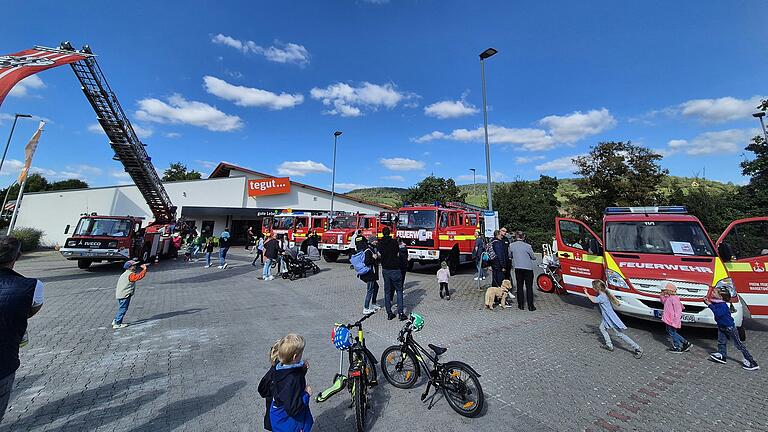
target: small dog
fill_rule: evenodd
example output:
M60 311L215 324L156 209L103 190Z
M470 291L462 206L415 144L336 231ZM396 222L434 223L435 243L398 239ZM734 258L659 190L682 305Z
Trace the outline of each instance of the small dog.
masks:
M506 303L506 299L508 294L511 287L503 285L502 283L502 287L490 287L486 290L485 297L485 308L493 311L496 300L498 300L501 307L503 308L507 308Z

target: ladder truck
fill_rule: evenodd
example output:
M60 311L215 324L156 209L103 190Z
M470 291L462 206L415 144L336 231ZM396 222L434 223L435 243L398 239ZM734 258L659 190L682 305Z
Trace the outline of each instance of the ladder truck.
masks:
M85 46L79 53L87 57L70 65L80 83L86 98L94 110L115 154L113 158L121 163L144 198L154 218L145 224L143 217L127 215L115 215L83 214L71 235L59 251L66 260L76 260L79 268L86 269L94 262L116 262L138 259L144 262L155 260L169 253L171 245L170 236L176 226L176 211L146 151L145 146L137 136L129 120L108 83L89 47ZM63 42L57 50L65 53L75 51L70 42Z

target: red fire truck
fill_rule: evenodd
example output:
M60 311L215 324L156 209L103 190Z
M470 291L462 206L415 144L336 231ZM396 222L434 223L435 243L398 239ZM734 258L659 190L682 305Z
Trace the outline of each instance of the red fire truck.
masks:
M685 207L672 206L668 207L615 207L605 209L602 237L598 236L584 223L574 219L556 218L557 254L561 269L564 289L581 296L585 287L591 291L591 282L595 279L605 280L608 286L620 301L617 312L649 320L660 320L663 308L658 296L665 282L670 281L676 285L684 306L682 320L684 324L694 326L715 326L714 316L702 301L711 287L726 288L732 292L734 310L733 317L742 338L746 336L741 328L745 306L754 318L768 318L768 217L734 221L719 239L716 248L700 222L695 216L688 214Z
M422 264L435 263L447 261L451 273L455 273L462 261L470 260L476 237L476 230L482 230L482 209L462 203L447 203L443 205L436 203L432 205L410 205L399 208L397 226L397 236L405 242L408 250L410 270L415 262Z
M266 235L274 233L276 238L287 242L288 247L299 245L314 231L320 236L326 231L328 222L328 217L326 213L320 212L294 212L289 209L282 213L270 216L264 218L262 224L262 232Z
M170 245L170 235L176 224L176 208L172 204L146 151L125 114L89 48L87 46L77 53L83 54L85 58L70 65L81 84L84 94L96 113L99 122L110 141L110 145L115 152L113 159L120 161L145 199L154 217L153 221L142 227L143 218L131 216L113 216L86 214L81 217L71 237L66 240L60 251L67 260L77 260L79 268L86 269L94 262L109 261L123 261L133 258L149 261L168 252ZM35 49L59 53L71 53L75 49L67 42L63 42L59 49L39 47Z
M335 262L341 254L350 255L354 254L355 250L355 245L353 242L353 236L358 229L364 237L374 236L381 237L383 228L387 226L392 230L393 236L395 232L394 222L395 214L391 212L382 212L377 215L355 214L337 214L331 221L328 229L321 238L320 247L324 259L328 262Z

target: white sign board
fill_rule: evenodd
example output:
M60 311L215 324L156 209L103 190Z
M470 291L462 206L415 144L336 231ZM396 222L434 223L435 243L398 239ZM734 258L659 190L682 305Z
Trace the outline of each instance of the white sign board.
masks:
M484 236L487 238L493 238L494 231L499 229L498 215L498 211L483 211L484 221L484 225L485 229Z

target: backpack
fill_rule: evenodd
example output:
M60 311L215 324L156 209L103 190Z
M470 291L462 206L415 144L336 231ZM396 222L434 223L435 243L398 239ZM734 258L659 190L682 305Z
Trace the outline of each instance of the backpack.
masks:
M367 249L356 253L350 257L350 262L352 265L358 276L361 276L371 272L372 268L373 267L365 265L365 256Z
M485 250L483 254L484 261L492 261L496 259L496 254L493 248L492 243L493 242L490 242L485 245ZM487 255L487 259L485 259L486 254Z

